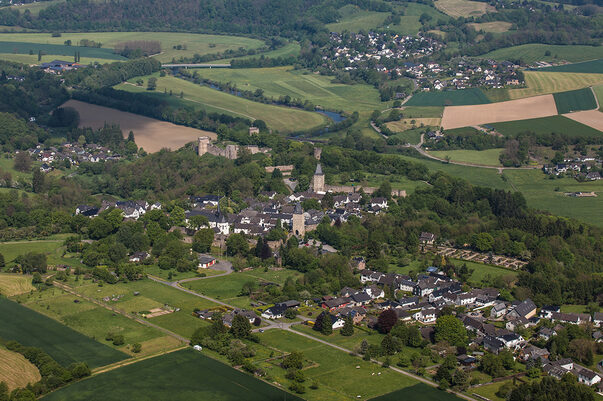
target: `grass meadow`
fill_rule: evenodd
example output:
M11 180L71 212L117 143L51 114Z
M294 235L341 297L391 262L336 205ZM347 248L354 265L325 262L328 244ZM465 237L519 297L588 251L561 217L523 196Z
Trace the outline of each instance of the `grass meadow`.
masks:
M27 240L8 242L0 242L0 253L3 254L6 263L12 263L17 256L31 252L42 253L46 254L48 264L52 266L60 264L67 265L74 267L82 265L78 257L72 257L68 254L64 254L65 249L63 246L64 238L68 235L60 235L48 239L44 239L27 241Z
M338 10L342 18L336 23L327 24L328 29L333 32L342 32L344 31L357 32L361 30L367 31L375 28L381 26L390 13L388 12L381 12L362 10L357 6L349 4L343 7Z
M456 150L434 151L430 151L429 153L439 158L445 159L448 155L452 161L491 166L500 166L499 156L503 149L497 148L493 149L489 149L480 151L476 150Z
M467 18L470 17L477 17L494 10L494 8L486 3L476 1L464 0L437 0L434 4L437 9L454 18L463 17Z
M4 296L9 297L21 294L35 290L35 288L32 284L32 276L28 275L15 274L5 273L0 273L0 295Z
M32 15L38 15L40 11L47 8L52 5L63 3L67 0L52 0L48 1L40 1L24 4L18 5L14 5L9 8L20 11L22 13L29 10Z
M475 23L467 24L472 27L477 31L480 31L496 33L502 33L508 31L511 27L513 23L501 21L492 21L494 22Z
M190 349L185 349L125 366L81 381L43 397L44 401L84 401L120 401L128 399L147 400L198 401L206 400L227 401L247 400L252 401L279 401L284 399L301 401L302 399L222 363Z
M387 394L371 399L371 401L387 401L410 400L435 401L457 401L461 399L450 393L444 391L438 390L423 383L416 383L418 384Z
M421 92L414 95L406 104L409 106L453 106L470 105L491 103L486 95L478 87L469 89L449 91L429 92Z
M564 72L587 73L603 73L603 58L599 59L577 63L542 68L541 71L558 72ZM603 57L603 53L599 56Z
M40 347L60 363L65 366L75 362L85 361L91 368L107 365L125 359L127 355L108 346L102 344L58 322L17 303L4 298L0 298L0 315L4 317L0 328L0 338L7 340L15 340L24 345Z
M551 62L564 60L571 62L580 62L603 58L603 47L599 46L569 45L527 44L498 49L480 56L481 57L500 61L521 59L525 63L532 63L538 61L547 61ZM550 52L549 56L545 55L546 51Z
M589 88L585 88L576 90L557 93L553 94L559 115L562 114L585 110L592 110L597 108L597 102L594 96L593 91Z
M518 99L537 95L561 92L584 88L603 83L603 74L559 72L529 71L524 72L527 88L509 89L500 90L507 94L509 99ZM488 94L497 92L489 91Z

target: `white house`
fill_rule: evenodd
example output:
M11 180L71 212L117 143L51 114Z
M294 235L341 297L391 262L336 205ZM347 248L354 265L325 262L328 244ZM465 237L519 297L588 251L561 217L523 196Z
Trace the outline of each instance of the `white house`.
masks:
M282 318L284 315L287 308L286 306L282 305L278 305L266 309L260 316L266 319L275 319Z
M414 319L423 323L431 323L436 321L437 310L434 308L426 308L414 314L413 317Z

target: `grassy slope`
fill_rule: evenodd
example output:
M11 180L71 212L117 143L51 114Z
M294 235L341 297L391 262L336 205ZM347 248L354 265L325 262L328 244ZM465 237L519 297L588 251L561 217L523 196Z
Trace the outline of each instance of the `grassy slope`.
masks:
M380 101L378 90L368 85L348 85L331 83L332 77L310 74L304 74L289 67L274 67L276 68L253 69L205 69L198 70L199 76L216 81L234 83L241 89L254 91L261 88L266 96L277 98L288 95L294 98L301 98L329 109L339 110L341 109L349 112L358 111L365 109L370 110L384 108L386 104Z
M465 162L476 164L495 166L500 166L499 157L500 154L503 149L488 149L483 151L471 150L456 150L434 151L430 151L429 153L437 157L442 158L449 156L452 161Z
M176 94L183 92L184 98L202 107L207 107L211 110L247 118L264 120L270 128L283 132L287 132L315 127L324 123L327 118L317 113L290 108L264 104L248 100L203 86L170 76L160 77L158 77L156 93L162 94L164 89L171 90ZM121 84L116 88L130 91L149 92L144 88L126 84ZM136 77L130 81L136 81ZM146 82L147 77L143 77Z
M209 358L191 349L188 349L149 359L111 371L80 382L50 394L42 399L49 401L70 400L68 401L86 400L119 401L128 399L169 400L180 401L213 400L220 401L245 399L251 401L288 399L301 401L301 399L291 394L286 394L281 390L257 379L252 376L238 371L225 364Z
M235 36L156 32L97 32L93 33L64 33L59 37L51 37L51 33L8 33L0 34L0 41L63 45L66 40L71 40L74 46L82 39L92 40L103 43L101 50L112 49L117 43L132 40L149 40L160 41L162 46L162 53L154 57L163 62L168 62L175 58L186 56L191 56L196 53L201 55L222 52L229 49L235 50L240 47L249 48L258 48L264 44L261 40ZM176 45L186 45L188 50L176 50L172 48Z
M47 8L52 5L59 4L64 2L67 0L51 0L49 1L40 1L17 6L18 5L12 6L11 5L11 9L19 10L22 14L25 10L29 10L32 15L38 15L40 10Z
M601 133L595 129L570 119L563 116L552 116L548 117L517 121L505 122L488 124L496 129L500 133L506 136L515 136L523 132L529 131L538 134L563 133L569 136L582 137L597 137Z
M345 30L353 32L357 32L361 30L366 31L381 26L389 14L386 12L378 12L362 10L358 6L350 5L346 5L338 10L342 17L338 22L329 24L326 25L327 29L334 32L341 32Z
M534 44L528 44L524 45L516 46L506 48L498 49L479 57L490 58L501 61L511 59L520 59L526 63L531 63L537 61L558 61L565 60L571 62L578 62L596 59L603 57L603 47L599 47L576 45L556 45ZM545 56L546 51L550 51L551 56Z
M73 362L86 361L90 367L96 367L106 365L124 359L126 355L79 333L53 320L9 300L0 298L0 313L3 317L3 323L0 327L0 337L7 340L16 340L25 345L40 347L60 363L66 366Z
M467 24L473 27L477 31L483 30L485 32L500 33L508 31L512 25L511 23L502 21L493 21L495 22L475 23Z
M555 93L554 98L559 115L576 111L597 109L597 103L592 91L590 88L584 88L578 90Z

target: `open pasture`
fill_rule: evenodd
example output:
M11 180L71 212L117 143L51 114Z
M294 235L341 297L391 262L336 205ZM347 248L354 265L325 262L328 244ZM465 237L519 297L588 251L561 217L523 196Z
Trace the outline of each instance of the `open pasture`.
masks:
M591 88L585 88L576 90L556 93L553 95L554 97L558 112L560 114L572 113L578 111L594 110L597 109L597 102Z
M458 128L498 122L521 120L557 115L557 110L554 99L552 95L545 95L528 98L496 103L466 106L453 106L445 108L442 120L442 127L445 129Z
M448 155L451 161L462 162L481 165L494 166L500 166L499 156L503 149L498 149L490 149L478 151L479 150L456 150L430 151L429 153L439 158L445 159Z
M590 73L603 73L603 58L600 59L570 64L561 65L539 69L539 71L558 72Z
M412 96L412 97L409 101L405 103L405 106L456 106L467 105L486 104L491 102L480 89L474 88L469 89L445 91L424 92L420 92Z
M599 46L571 45L524 44L524 45L514 46L495 50L478 57L501 61L521 59L525 63L532 63L538 61L543 61L558 62L564 60L570 62L580 62L603 58L603 47ZM548 50L551 55L545 55ZM555 69L561 67L552 67ZM575 71L579 73L584 71Z
M201 69L197 71L201 77L221 82L233 82L239 89L254 91L258 89L263 90L265 96L277 98L288 95L293 98L300 98L311 102L316 105L333 110L342 110L350 112L366 109L370 110L384 108L386 104L380 101L378 92L374 87L362 84L350 85L332 83L333 77L311 74L305 74L290 67L273 67L275 68L247 69Z
M21 294L35 290L31 282L33 278L29 275L27 275L4 273L0 273L0 295L8 297Z
M510 22L498 21L493 21L495 22L473 23L467 24L472 27L477 31L481 31L495 33L501 33L506 32L510 29L512 25Z
M441 118L405 118L398 121L393 121L386 124L389 129L395 132L400 132L408 130L414 128L424 126L430 126L439 127L441 122Z
M571 115L565 116L555 116L517 121L513 121L489 124L497 131L503 135L509 137L513 137L524 132L533 132L539 135L555 133L562 133L569 136L578 137L600 137L601 133L597 130L566 117L574 115L578 113L572 113Z
M37 382L41 379L41 375L36 367L28 361L25 357L18 353L10 351L0 346L0 382L5 382L8 386L9 391L10 391L16 388L23 388L29 384L33 384Z
M252 401L279 401L284 399L298 401L302 399L246 374L191 349L186 349L142 361L113 370L73 384L43 397L44 401L120 401L128 399L147 400L198 401L208 400L225 401L247 400Z
M127 112L74 100L69 100L62 107L72 107L80 113L80 127L91 127L97 129L101 128L106 124L118 124L126 137L131 130L134 134L136 144L148 152L156 152L164 148L175 150L183 146L187 143L196 141L199 136L207 136L216 139L215 133L178 125Z
M495 11L494 7L490 6L486 3L476 1L464 0L437 0L434 4L437 9L454 18L463 17L475 17L480 16L488 12Z
M7 340L15 340L24 345L38 347L42 349L63 365L66 366L74 362L84 361L92 368L107 365L125 359L128 355L100 343L63 325L56 321L8 299L0 298L0 314L3 320L0 326L0 338Z
M63 240L67 235L60 235L52 238L28 241L25 240L0 243L0 252L4 255L6 264L12 262L17 256L31 252L44 253L47 257L47 261L49 266L60 264L72 266L82 266L79 258L73 258L68 254L64 254Z
M603 132L603 113L599 110L591 110L589 111L581 111L573 113L567 114L564 116L577 122L597 130Z
M114 53L113 49L119 42L134 41L160 41L162 53L153 56L162 62L170 62L181 57L189 57L196 53L201 55L217 53L227 50L236 50L241 47L251 49L259 48L265 43L261 40L243 37L218 35L160 32L92 32L88 33L62 33L60 37L52 37L50 33L0 33L0 53L13 53L12 46L3 44L2 42L19 42L26 54L34 45L39 46L34 49L36 56L38 47L44 50L44 46L47 46L46 54L60 55L64 54L73 57L73 52L80 41L84 39L102 43L102 48L90 48L84 47L78 48L82 57L90 57L89 52L99 58L119 60L125 60L125 58ZM65 46L63 42L70 40L73 46ZM182 46L182 51L173 48L178 45Z
M509 99L518 99L543 94L547 94L567 91L585 88L595 85L603 83L603 74L577 73L533 71L524 71L527 88L509 89L505 90Z
M357 32L361 30L367 31L382 25L389 13L363 10L355 5L348 4L338 10L341 16L340 20L334 23L328 24L326 26L331 32L342 32L344 31Z

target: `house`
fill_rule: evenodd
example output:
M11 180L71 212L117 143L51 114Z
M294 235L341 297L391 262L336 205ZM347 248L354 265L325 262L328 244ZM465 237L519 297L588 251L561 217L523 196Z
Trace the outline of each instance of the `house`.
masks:
M430 294L438 288L437 279L431 277L427 277L429 278L420 279L413 289L413 294L422 297L426 296Z
M260 316L266 319L278 319L283 317L287 308L286 306L280 305L276 305L274 306L266 309Z
M577 371L577 374L578 382L582 383L588 386L592 386L600 382L601 382L601 376L593 371L589 369L580 367L582 368L581 369Z
M398 281L398 289L405 292L413 292L413 289L417 283L414 282L410 280L402 278L401 277Z
M317 317L317 321L319 321L323 318L324 314L328 314L329 318L330 316L332 328L333 330L342 328L344 326L345 322L343 318L339 316L336 316L328 312L324 311Z
M491 336L485 336L483 339L483 345L486 350L495 354L497 354L502 350L504 349L505 345L503 342L496 338Z
M351 261L351 267L359 270L364 270L366 267L366 262L364 258L365 257L354 257Z
M600 180L601 178L601 176L599 172L589 172L586 176L586 180L594 181L595 180Z
M466 329L474 332L478 334L482 332L482 326L483 326L482 322L476 319L469 316L465 316L462 321Z
M495 304L492 308L490 312L490 316L493 318L499 318L503 316L507 313L507 306L504 302L500 302Z
M419 301L419 298L417 297L409 297L405 298L402 298L398 300L398 303L403 307L411 308L417 305Z
M377 282L379 279L383 274L383 273L372 271L366 269L361 272L360 281L361 283L372 282Z
M422 232L420 236L419 237L419 242L424 245L430 245L434 244L435 240L435 234L428 232Z
M544 318L549 319L552 317L552 313L559 313L560 311L560 306L551 305L547 305L542 307L539 314L541 318Z
M341 289L340 294L341 297L348 297L357 292L358 291L354 289L349 287L345 287Z
M300 302L296 300L289 300L276 304L278 306L285 306L288 308L296 308L300 306Z
M198 258L198 268L202 268L205 269L215 265L216 261L216 259L210 256L204 255L199 255Z
M80 215L80 214L87 217L93 217L98 215L99 209L100 208L92 206L86 205L80 205L76 208L75 213L76 215Z
M496 337L496 338L503 343L506 348L514 348L524 341L524 339L519 335L515 333L508 333L510 334L506 334Z
M129 257L129 261L134 263L138 263L142 261L147 259L149 256L150 255L146 252L135 252Z
M368 293L364 292L358 292L351 295L351 299L354 306L364 306L370 303L373 299Z
M373 207L378 207L384 209L386 209L388 206L387 199L382 197L377 197L379 198L373 198L370 203L370 206Z
M345 307L341 309L340 310L338 314L338 315L343 318L347 317L351 318L354 324L358 324L363 320L366 315L366 311L364 308L356 307Z
M432 323L436 321L437 311L435 308L424 308L414 314L413 317L414 319L423 323Z
M210 205L213 206L217 206L221 198L217 195L206 195L204 196L191 196L189 199L193 207L197 207Z
M543 327L539 330L538 335L541 339L542 338L547 341L551 338L556 334L554 330L546 327Z
M351 298L347 297L341 297L337 298L333 298L326 300L322 303L322 307L331 311L347 306L351 301Z
M603 312L595 312L593 316L593 322L596 327L602 327L603 323Z
M524 347L520 352L520 358L525 361L532 360L537 360L543 362L548 360L550 354L548 350L531 345Z
M590 322L592 317L588 314L578 313L561 313L553 312L551 315L551 319L554 323L557 321L563 323L576 324L580 324L586 322Z
M514 319L522 317L528 319L532 317L536 314L536 305L529 299L527 299L515 306L507 315L507 319Z
M383 298L385 295L384 291L379 287L375 285L372 285L365 288L364 288L363 292L364 292L369 295L372 299Z

